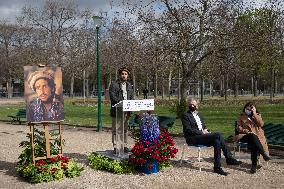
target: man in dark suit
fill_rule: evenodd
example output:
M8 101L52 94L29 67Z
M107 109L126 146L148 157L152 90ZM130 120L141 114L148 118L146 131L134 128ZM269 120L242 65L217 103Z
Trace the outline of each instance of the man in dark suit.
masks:
M214 172L221 175L227 176L228 174L229 173L223 171L221 167L221 149L226 159L226 163L229 165L237 165L241 164L241 162L232 157L232 154L225 143L223 138L221 134L219 133L212 133L208 131L205 125L205 123L199 112L197 112L198 107L198 103L195 99L191 99L189 103L189 110L183 114L182 119L184 137L185 137L187 144L196 145L200 145L213 146L214 148Z

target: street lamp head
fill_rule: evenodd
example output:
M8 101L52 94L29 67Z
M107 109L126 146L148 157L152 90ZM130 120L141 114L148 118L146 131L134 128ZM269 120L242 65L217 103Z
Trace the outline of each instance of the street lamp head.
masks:
M103 23L103 17L99 16L93 16L92 18L97 29L101 27Z

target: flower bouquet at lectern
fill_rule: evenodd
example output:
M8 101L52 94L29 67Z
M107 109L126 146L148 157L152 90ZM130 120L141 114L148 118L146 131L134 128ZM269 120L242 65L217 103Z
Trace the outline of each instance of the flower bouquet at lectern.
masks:
M159 127L159 123L158 116L149 112L143 113L140 117L140 135L139 139L135 144L131 151L132 152L129 157L129 161L135 165L140 170L145 173L149 174L158 172L161 165L166 162L171 158L174 158L178 150L174 147L174 143L168 132L164 129Z

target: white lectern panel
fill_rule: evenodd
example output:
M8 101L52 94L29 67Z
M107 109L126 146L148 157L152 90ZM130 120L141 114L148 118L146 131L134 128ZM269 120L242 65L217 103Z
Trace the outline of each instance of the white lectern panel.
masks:
M123 100L123 111L133 111L150 110L154 110L154 99L145 99L143 100Z

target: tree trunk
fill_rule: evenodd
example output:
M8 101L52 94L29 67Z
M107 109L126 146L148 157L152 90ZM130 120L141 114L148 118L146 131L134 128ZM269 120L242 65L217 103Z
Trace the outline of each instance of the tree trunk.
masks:
M115 80L119 79L118 78L118 68L116 68L115 75Z
M210 96L214 97L213 96L213 84L211 80L209 86L210 90L209 88L210 91L209 92Z
M154 98L157 98L158 90L157 92L158 86L158 80L157 82L158 78L158 74L156 69L155 71L155 75L154 84L155 89L154 87Z
M146 74L146 87L148 90L148 98L150 95L151 91L149 85L149 81L148 74Z
M170 101L171 93L171 86L172 74L172 70L170 70L168 78L168 95Z
M274 69L272 66L271 71L271 79L270 94L270 100L272 104L273 100L273 96L274 97L273 93L274 89L273 90L274 86Z
M137 98L138 94L136 88L136 83L135 70L135 66L133 66L133 72L132 70L133 75L132 73L133 88L134 94Z
M258 89L258 85L257 76L254 80L254 95L255 97L258 96L258 91L257 93Z
M200 89L200 102L204 101L203 100L203 94L204 86L204 82L203 78L201 78Z
M86 96L88 99L89 95L89 82L88 75L89 77L88 72L87 70L86 75L86 84L85 82L86 88Z
M188 87L188 80L191 78L187 78L183 77L181 79L180 94L181 94L180 98L180 102L186 102L187 97L186 90ZM184 73L183 75L185 75Z
M85 82L85 75L86 77L85 73L85 69L83 72L83 94L84 104L85 102L86 95L85 90L86 89Z
M180 75L181 75L180 72L180 66L178 69L178 101L180 104L181 96L181 88Z
M277 93L277 77L275 72L275 68L274 70L274 74L272 75L274 75L273 80L273 87L274 85L273 90L274 88L273 92L273 96L274 98Z
M224 97L224 76L222 76L220 84L220 96L223 97Z
M11 99L13 96L13 86L12 79L8 79L10 80L7 82L7 98Z
M74 73L72 73L70 87L70 97L73 98L74 96L74 76L75 78Z
M164 99L165 86L164 85L163 78L162 80L162 99Z
M197 87L197 98L200 99L200 82L198 80Z
M164 98L164 72L162 72L162 76L160 77L162 77L161 82L161 96L163 100Z
M234 77L234 97L238 97L239 89L239 84L237 78L237 74L235 74Z
M257 90L258 86L257 81L257 73L255 73L253 77L252 85L253 89L253 96L256 97L257 95Z
M110 87L112 80L112 76L110 72L109 77L108 89Z
M224 78L224 91L225 101L229 100L228 99L228 92L227 94L228 88L228 75L227 72Z
M254 79L255 78L251 77L251 94L254 94Z

